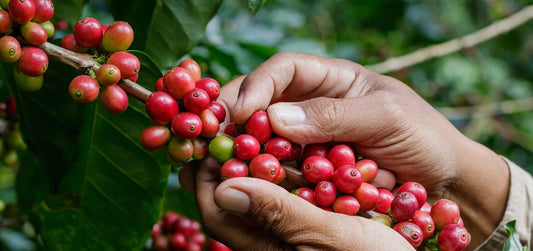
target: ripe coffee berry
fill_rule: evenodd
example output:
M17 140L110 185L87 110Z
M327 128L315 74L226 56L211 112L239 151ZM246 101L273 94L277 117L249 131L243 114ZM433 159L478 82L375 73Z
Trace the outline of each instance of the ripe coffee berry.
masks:
M120 70L117 66L110 64L103 64L96 72L96 78L99 83L104 86L107 86L115 84L119 82L121 78Z
M211 102L217 99L220 93L220 86L218 82L214 79L210 78L203 78L196 82L196 87L205 90L208 94L210 98Z
M126 52L116 52L112 54L111 55L107 61L108 64L112 64L118 67L121 73L121 78L123 79L127 79L132 77L138 73L140 69L140 62L136 56L130 53Z
M170 130L166 126L158 125L150 126L143 130L140 136L140 141L143 148L149 151L156 151L162 148L167 145L170 140L172 136Z
M374 211L375 211L382 214L387 214L389 211L391 207L392 200L394 199L394 194L393 196L392 192L387 189L383 188L378 188L379 196L379 201L377 205L374 209Z
M36 47L30 46L26 46L22 48L21 55L17 63L17 65L22 72L29 76L36 77L44 74L48 67L48 56L40 49Z
M191 75L195 83L201 79L201 69L197 62L191 59L186 59L182 61L178 66L185 69L190 72Z
M69 34L65 36L64 36L61 41L60 44L61 47L71 51L80 53L84 53L88 51L88 49L80 46L76 40L73 34Z
M363 177L363 182L370 182L374 180L377 175L378 170L378 166L375 161L374 161L370 159L364 159L357 161L354 165L360 170Z
M21 26L21 33L26 41L31 44L37 46L38 46L47 41L48 35L45 29L40 24L33 22L29 22Z
M333 211L339 213L350 215L356 215L359 211L360 207L360 203L357 199L350 195L341 195L336 198L332 206Z
M31 0L13 0L9 1L9 8L8 6L10 16L13 21L19 24L24 24L28 22L34 17L35 13L35 6L33 1Z
M162 77L160 78L156 81L156 82L154 86L154 89L157 91L161 91L166 92L166 91L163 84L163 77Z
M406 191L411 192L416 197L419 207L422 207L426 201L427 197L427 193L425 189L420 183L414 182L406 182L400 186L397 192L400 193Z
M214 114L217 118L219 122L220 123L224 122L226 115L226 111L222 105L216 101L212 101L208 107L206 108L208 109L214 113Z
M415 196L409 192L401 192L396 195L391 204L391 211L393 218L400 222L405 221L413 218L418 208L418 203Z
M219 130L220 126L218 120L214 114L210 111L210 110L206 109L199 115L202 125L202 130L200 135L206 138L211 138L215 137Z
M334 184L329 181L320 181L316 186L314 191L315 197L317 204L324 207L328 207L332 205L335 201L337 192Z
M323 157L317 156L311 156L304 161L302 167L302 173L305 179L315 184L321 181L329 181L332 177L334 172L334 168L330 161Z
M334 147L330 150L329 151L327 157L336 169L337 168L346 165L354 165L355 163L355 155L351 148L349 146L342 144L341 144Z
M4 36L0 38L0 60L1 60L8 63L13 63L17 61L18 61L21 56L22 52L21 46L17 39L11 36Z
M292 142L291 143L291 150L292 148L290 155L286 158L281 160L281 161L288 162L298 160L300 159L302 151L302 146L299 144Z
M445 226L449 224L454 224L458 223L460 216L460 211L458 205L454 202L450 200L444 199L438 199L433 205L431 209L431 213L430 214L434 221L437 229L441 229Z
M35 7L35 13L33 19L31 20L38 23L42 23L45 22L49 20L53 17L54 11L54 6L51 0L33 0Z
M221 167L221 168L220 172L222 181L226 180L227 179L238 177L247 177L248 175L248 168L247 164L243 161L237 158L232 158L224 163Z
M192 141L194 149L193 155L193 159L200 160L204 159L208 152L208 149L209 141L205 139L199 137L192 140Z
M379 202L379 193L378 189L374 186L368 183L362 183L360 187L353 193L354 197L358 200L360 204L361 210L365 211L369 211L375 208Z
M193 113L188 112L178 113L178 114L173 117L171 124L171 130L175 136L184 139L191 139L195 138L199 136L202 130L202 124L201 120L199 116Z
M13 24L8 12L4 10L0 10L0 34L2 34L6 33L10 31Z
M199 115L201 113L210 105L211 101L209 97L209 94L204 90L200 88L195 88L187 92L183 99L183 103L186 109L194 113Z
M100 23L95 19L91 17L87 17L77 22L74 26L73 33L79 45L86 48L90 48L99 45L103 36L102 31L102 27Z
M325 144L321 143L314 143L312 144L308 144L304 146L303 151L303 158L306 159L309 157L314 156L320 156L326 158L327 158L328 148L329 147Z
M291 191L291 193L296 195L300 197L314 205L318 205L317 204L314 198L314 190L310 188L306 187L301 187Z
M230 251L232 250L225 245L224 244L213 239L210 239L208 245L208 251Z
M290 141L282 137L273 137L268 140L265 144L264 150L265 152L270 154L277 158L279 160L285 159L289 157L292 151L292 145Z
M236 156L240 159L245 160L250 160L257 155L258 155L261 149L260 143L258 142L256 138L250 135L246 134L243 134L236 137L233 144L233 151L235 155Z
M400 222L393 227L393 229L401 235L415 248L419 247L423 240L423 236L422 231L417 225L411 222Z
M332 181L335 185L338 191L349 194L355 192L361 186L362 182L362 177L360 171L352 165L345 165L337 168L334 172L332 179Z
M251 117L247 120L246 125L246 133L251 135L255 137L262 145L270 138L272 134L272 130L268 116L266 112L262 110L258 110L253 113Z
M179 67L174 67L167 71L163 77L163 81L164 87L169 94L178 100L182 100L188 92L196 87L195 82L190 72L183 68Z
M417 210L412 220L412 222L419 226L421 229L423 233L424 239L427 239L431 237L435 231L435 225L433 220L430 215L430 214Z
M171 96L164 92L153 92L150 96L146 101L145 106L146 111L149 117L155 122L160 124L165 125L171 122L176 114L180 111L177 103Z
M274 156L264 153L266 154L260 154L256 156L250 161L249 165L249 169L250 173L253 177L258 178L272 182L276 179L279 173L281 168L282 168L278 160Z
M464 227L457 224L449 224L444 227L440 232L438 238L438 246L440 250L445 251L459 251L463 250L470 244L471 238L470 234L468 232Z
M102 88L100 95L100 100L105 109L109 112L115 114L122 113L127 109L129 102L127 95L121 87L117 85L107 86Z
M97 81L93 78L89 76L85 75L81 75L76 77L70 82L69 89L69 93L72 99L78 102L83 103L87 103L91 102L97 98L99 93L99 89L100 87Z
M108 52L112 53L120 51L124 51L128 49L132 43L134 38L134 33L132 28L127 22L121 21L117 21L108 26L103 35L101 43L104 50Z

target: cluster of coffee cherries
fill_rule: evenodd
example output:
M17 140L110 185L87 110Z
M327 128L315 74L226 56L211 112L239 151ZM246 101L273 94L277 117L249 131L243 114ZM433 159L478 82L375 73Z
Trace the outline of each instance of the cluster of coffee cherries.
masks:
M20 88L26 91L37 91L43 86L43 75L47 70L49 62L46 53L38 47L47 41L54 34L55 30L54 25L49 21L52 17L54 13L54 7L51 0L1 0L0 5L0 60L9 63L15 63L14 72L14 77L17 84Z
M102 25L97 19L90 17L86 17L76 23L73 29L73 34L67 34L62 39L60 45L64 48L74 52L91 54L97 59L103 60L102 64L96 72L92 72L87 75L81 75L76 77L70 82L69 89L69 93L73 100L82 103L90 103L100 96L100 101L107 111L116 114L124 111L128 108L129 101L126 93L118 84L121 79L127 79L134 82L137 80L140 68L140 62L136 56L126 51L133 42L134 32L132 28L127 22L121 21L116 21L109 25Z
M191 59L184 59L179 65L168 70L155 84L155 92L150 95L145 104L146 113L157 124L150 126L143 130L140 137L141 144L146 150L155 151L168 145L168 154L171 161L177 165L181 165L192 159L203 159L207 153L209 141L218 133L221 122L225 120L226 113L224 107L216 101L220 91L220 84L212 78L201 78L201 71L197 62Z
M19 128L18 115L16 108L15 102L13 96L8 96L5 101L0 103L0 156L1 156L0 160L2 164L8 167L18 167L18 155L17 151L27 150L27 146L22 136Z
M196 221L185 216L180 215L173 211L169 211L164 214L161 220L154 225L152 229L151 240L151 248L155 251L198 251L202 250L206 243L206 236L202 233L200 224ZM207 241L207 251L231 251L228 247L212 238Z

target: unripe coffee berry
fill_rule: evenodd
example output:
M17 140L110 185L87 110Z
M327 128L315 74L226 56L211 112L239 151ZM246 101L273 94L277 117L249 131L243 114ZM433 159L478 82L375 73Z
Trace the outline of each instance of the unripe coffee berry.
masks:
M183 99L183 103L186 109L193 113L198 114L198 115L204 111L210 105L211 101L207 92L207 91L204 90L200 88L195 88L187 92Z
M17 67L12 67L14 68L13 72L14 79L18 87L25 91L32 92L40 90L43 84L44 80L44 79L43 75L37 76L38 77L33 77L29 76L24 73Z
M34 22L41 23L45 22L49 20L53 17L54 11L54 6L51 0L33 0L35 7L35 13L33 19L32 19Z
M216 136L215 138L211 140L208 147L210 155L219 163L223 163L233 157L233 140L228 137L224 136Z
M91 17L87 17L77 22L74 26L73 33L79 45L86 48L90 48L99 45L103 36L102 31L102 27L100 23L95 19Z
M47 34L47 37L50 38L55 34L55 28L52 22L50 21L46 21L42 23L39 23L45 30Z
M31 0L13 0L9 1L9 8L8 6L10 16L13 21L20 24L24 24L30 21L34 17L35 13L35 6L33 1Z
M115 114L122 113L127 109L129 102L127 95L121 87L117 85L107 86L102 88L100 95L100 100L105 109L109 112Z
M178 66L185 69L190 72L190 73L193 78L194 82L196 82L200 80L201 78L201 69L197 62L195 60L191 59L186 59L182 61Z
M26 46L22 48L21 55L17 63L17 65L20 69L24 73L29 76L36 77L44 74L48 67L48 56L40 49L36 47L30 46Z
M85 75L81 75L76 77L70 82L69 87L69 93L72 99L80 103L87 103L91 102L97 98L99 93L99 89L100 87L97 81L93 78L89 76Z
M180 139L175 137L171 137L171 139L168 145L168 153L172 159L174 161L178 163L176 164L184 164L189 160L192 158L194 151L194 145L193 145L191 140L185 139Z
M193 113L188 112L178 113L178 114L173 117L171 124L171 130L176 137L183 139L191 139L195 138L199 136L202 130L202 124L201 120L199 116Z
M141 132L140 138L141 146L148 151L156 151L162 148L167 145L170 140L172 136L170 130L166 126L158 125L154 125L148 127Z
M323 157L317 156L311 156L304 161L302 167L302 173L305 179L315 184L321 181L329 181L332 177L334 172L334 168L330 161Z
M196 87L205 90L208 94L210 98L211 102L217 99L220 93L220 86L218 82L214 79L210 78L203 78L196 82Z
M17 61L18 61L21 56L22 52L21 46L17 39L11 36L4 36L0 38L0 60L1 60L8 63L13 63Z
M256 138L250 135L246 134L243 134L236 137L233 144L233 151L235 155L236 156L240 159L245 160L250 160L257 155L258 155L261 149L260 143L258 142Z
M239 177L247 177L248 175L248 168L247 164L243 161L237 158L233 158L223 163L222 167L221 165L221 169L220 172L222 181L226 180L227 179Z
M38 46L47 41L48 35L45 29L40 24L33 22L29 22L24 24L21 26L21 33L24 38L29 44L33 45Z
M119 82L121 78L120 70L117 66L110 64L103 64L96 72L96 78L99 83L104 86L107 86L115 84Z
M195 82L190 72L183 68L179 67L174 67L166 72L163 78L163 82L165 90L172 96L177 100L182 100L188 92L196 87Z
M179 108L177 103L171 96L164 92L153 92L150 96L146 101L145 106L146 111L148 115L151 119L157 123L164 125L170 123L173 119L179 112Z
M249 165L249 169L251 176L265 180L269 181L273 181L278 175L280 171L281 166L278 160L274 156L264 153L266 154L260 154L256 156L250 161Z
M112 54L111 55L107 60L107 64L112 64L118 67L121 73L121 78L123 79L127 79L134 76L134 75L138 74L139 71L141 66L140 67L140 62L138 58L134 55L130 53L126 52L116 52Z
M117 21L108 26L103 35L101 43L104 50L111 53L120 51L124 51L128 49L132 43L134 38L134 33L132 28L127 22L121 21Z
M247 121L245 126L246 128L246 133L253 136L262 144L266 143L266 141L270 138L272 134L272 130L268 116L267 112L262 110L258 110L253 113L251 117Z
M0 34L2 34L6 33L10 31L13 24L8 12L4 10L0 10Z

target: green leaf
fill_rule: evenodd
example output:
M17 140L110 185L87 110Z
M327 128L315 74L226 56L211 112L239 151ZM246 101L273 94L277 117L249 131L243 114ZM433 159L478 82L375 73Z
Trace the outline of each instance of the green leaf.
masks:
M196 44L200 42L204 35L204 31L208 22L216 13L222 1L220 0L161 0L155 1L133 0L114 0L109 2L111 11L116 20L123 20L128 22L133 27L135 34L135 38L131 48L147 52L159 66L167 68L175 64L178 60L192 49Z
M80 18L85 5L89 0L53 0L54 8L54 19L61 19L65 20L71 24L76 23Z
M529 249L521 244L519 238L518 234L515 229L516 221L517 220L513 220L505 224L505 230L506 230L508 234L508 238L504 245L503 251L528 251Z
M252 11L254 15L256 14L258 10L262 7L267 0L249 0L248 3L249 7Z

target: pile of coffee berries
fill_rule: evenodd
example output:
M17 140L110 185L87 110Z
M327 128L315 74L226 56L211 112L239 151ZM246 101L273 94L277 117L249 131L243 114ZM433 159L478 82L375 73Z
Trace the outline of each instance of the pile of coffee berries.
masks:
M8 1L0 1L0 60L9 63L15 63L14 72L14 77L17 84L23 90L32 92L41 89L43 82L43 75L46 71L48 67L48 56L38 47L47 41L55 32L54 25L49 21L54 13L54 7L51 0L12 0Z
M157 222L153 227L151 237L151 248L156 251L191 251L202 250L206 243L206 236L201 232L200 225L197 221L191 219L185 216L180 215L172 211L168 211L163 217L161 221ZM223 244L213 239L210 239L207 246L207 250L212 251L228 251L231 250Z
M145 104L147 114L157 124L146 128L141 134L140 139L142 145L146 150L155 151L168 145L168 153L171 160L179 166L192 159L203 159L207 153L209 140L216 136L219 130L221 122L225 119L226 113L222 105L215 100L219 96L220 86L218 82L211 78L201 78L201 71L199 66L193 59L185 59L176 67L170 68L155 84L156 91L150 95Z

